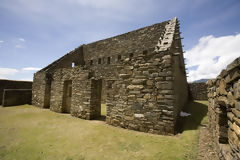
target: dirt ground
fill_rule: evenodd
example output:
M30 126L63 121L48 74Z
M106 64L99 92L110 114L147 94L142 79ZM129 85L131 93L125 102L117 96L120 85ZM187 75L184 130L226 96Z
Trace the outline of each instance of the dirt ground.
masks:
M198 147L199 147L198 158L200 160L218 160L217 154L213 151L213 146L211 138L212 138L207 128L207 126L202 126L200 130L199 138L199 142Z

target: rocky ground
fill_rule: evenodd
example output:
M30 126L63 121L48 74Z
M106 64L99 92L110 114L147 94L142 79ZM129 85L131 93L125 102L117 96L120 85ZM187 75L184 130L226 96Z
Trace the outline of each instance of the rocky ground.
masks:
M199 160L218 160L217 154L213 151L213 147L211 138L212 138L207 128L207 126L202 126L200 130L199 139L199 150L198 154Z

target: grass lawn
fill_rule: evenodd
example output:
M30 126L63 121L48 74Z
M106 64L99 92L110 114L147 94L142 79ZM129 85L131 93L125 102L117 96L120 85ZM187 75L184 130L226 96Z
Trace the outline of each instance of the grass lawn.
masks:
M201 124L207 123L206 110L207 112L207 102L203 101L194 101L196 102L191 102L187 110L193 116L188 117L184 126L184 130L182 133L175 136L165 136L143 133L119 128L108 125L101 121L91 121L79 119L66 114L61 114L50 111L46 109L41 109L28 105L12 107L0 108L0 159L3 160L84 160L129 160L133 159L140 160L182 160L187 159L192 160L196 159L199 130Z

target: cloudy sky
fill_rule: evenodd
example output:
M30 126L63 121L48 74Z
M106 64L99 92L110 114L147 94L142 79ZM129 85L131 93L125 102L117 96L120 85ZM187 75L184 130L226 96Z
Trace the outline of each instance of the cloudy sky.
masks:
M82 44L86 44L95 41L113 36L170 19L176 16L180 19L180 27L182 34L187 68L189 73L188 81L192 81L204 78L214 78L229 63L240 55L240 0L144 0L1 0L0 7L0 78L22 80L32 80L33 73Z

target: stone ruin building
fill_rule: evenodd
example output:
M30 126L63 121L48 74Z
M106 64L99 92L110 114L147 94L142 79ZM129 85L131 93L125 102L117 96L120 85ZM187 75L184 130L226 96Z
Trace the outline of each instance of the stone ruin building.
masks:
M209 129L211 134L213 138L214 149L218 154L220 160L240 160L240 57L228 65L226 69L221 72L219 76L215 79L208 81L208 98L209 103L208 107L209 123Z
M63 113L69 113L73 116L89 120L99 118L101 109L101 101L102 97L106 97L106 123L112 125L139 131L157 134L175 134L177 121L180 111L184 107L188 100L188 93L185 68L179 28L179 22L176 17L170 20L110 38L91 43L86 45L82 45L34 74L32 104L38 107L45 108L49 108L53 111Z

